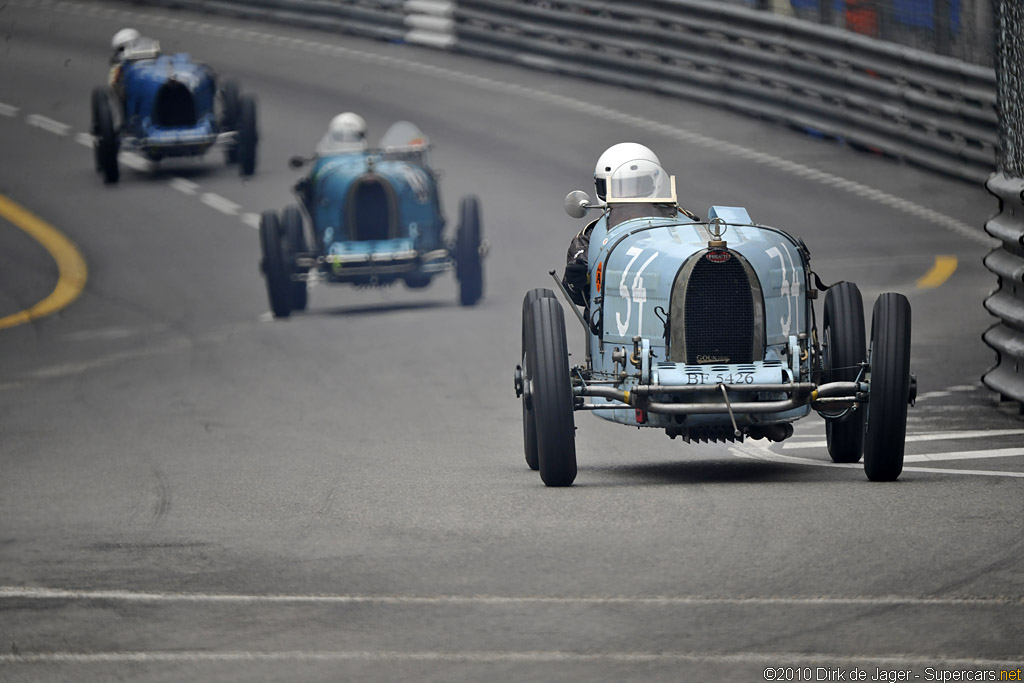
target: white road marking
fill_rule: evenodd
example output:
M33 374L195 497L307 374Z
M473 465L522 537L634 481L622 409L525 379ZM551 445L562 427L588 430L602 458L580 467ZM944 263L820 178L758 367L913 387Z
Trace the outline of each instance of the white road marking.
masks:
M29 125L60 136L66 136L71 128L69 125L38 114L30 114L25 116L25 122Z
M996 668L1015 669L1024 657L1020 655L1004 660L940 657L929 655L839 655L826 652L817 653L795 652L607 652L543 651L474 651L470 652L369 650L339 651L234 651L214 652L203 651L146 652L56 652L0 655L0 664L45 663L68 664L111 663L248 662L339 662L350 661L373 662L461 662L465 663L566 662L691 662L754 663L770 666L783 662L788 666L801 665L809 667L825 663L851 666L889 668L916 663L923 665L940 661L945 669Z
M273 322L274 318L273 313L268 311L264 313L259 316L259 321L265 323Z
M937 432L922 434L911 434L906 436L906 442L921 442L942 441L964 439L975 439L979 438L1024 435L1024 429L998 429L994 430L959 431ZM783 450L810 448L827 448L827 441L821 439L813 441L783 442Z
M902 212L946 229L981 245L994 247L1000 244L977 227L929 208L883 191L809 166L671 125L633 115L576 98L415 61L329 44L254 31L243 32L243 40L259 43L269 43L313 53L331 55L362 62L383 65L505 94L511 94L541 102L586 115L619 123L771 167L776 170L842 190ZM121 18L138 24L168 27L172 24L167 17L147 15L131 11L110 9L105 15L111 18ZM213 23L186 21L176 25L185 30L201 34L236 36L233 32ZM71 14L89 14L91 6L73 2L62 2L54 9Z
M923 393L917 396L916 401L929 400L927 399L945 397L952 395L952 392L948 391L934 391Z
M611 604L671 606L676 605L784 605L833 606L837 605L890 606L954 606L999 605L1024 606L1024 596L1003 596L981 597L976 596L924 597L890 595L868 596L805 596L729 597L691 595L669 596L534 596L458 595L449 594L416 596L412 595L310 594L268 594L135 591L114 589L78 590L15 586L0 586L0 599L33 600L98 600L145 603L161 602L172 603L236 603L245 604L276 603L305 604L443 605L448 604L493 605L542 604L607 605Z
M244 213L240 215L241 221L247 225L255 229L259 229L260 217L258 213Z
M770 451L764 445L742 444L736 444L728 449L736 457L810 466L835 468L862 469L863 465L859 463L834 463L829 461L786 455ZM904 467L903 473L911 472L979 476L985 476L1015 478L1024 478L1024 472L988 470L947 469L920 467Z
M74 137L75 142L83 146L90 148L94 147L94 138L92 134L87 133L83 132L78 132Z
M176 177L170 180L169 185L174 189L187 195L196 195L199 185L184 178Z
M218 211L227 215L237 215L241 207L237 204L221 196L214 193L204 193L200 199L202 203Z
M141 172L148 172L151 167L149 161L136 154L128 152L120 152L118 156L119 163Z
M949 461L1024 456L1024 448L1006 448L1002 449L997 449L977 451L967 451L929 454L907 455L904 456L904 462L918 462Z
M6 104L4 103L0 103L0 116L11 117L16 117L21 109L15 106Z

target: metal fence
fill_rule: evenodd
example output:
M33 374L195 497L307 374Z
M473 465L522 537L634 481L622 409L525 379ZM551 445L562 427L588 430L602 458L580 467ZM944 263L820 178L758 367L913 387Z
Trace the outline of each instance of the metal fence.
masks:
M455 51L631 87L642 88L723 107L880 152L981 184L994 169L997 138L994 70L873 39L860 34L732 4L694 0L634 0L628 3L600 0L459 0L454 13L456 38Z
M984 333L983 339L997 353L997 363L982 378L985 385L1000 394L1000 398L1018 400L1020 411L1024 413L1024 288L1024 5L1018 0L1003 0L999 9L999 47L997 58L1000 145L999 158L999 171L990 178L985 187L999 200L999 212L986 223L985 230L1003 243L983 260L987 268L998 276L998 288L985 302L986 309L1001 320Z
M809 21L828 25L887 41L985 66L993 66L995 54L995 0L724 0L730 3L800 18Z

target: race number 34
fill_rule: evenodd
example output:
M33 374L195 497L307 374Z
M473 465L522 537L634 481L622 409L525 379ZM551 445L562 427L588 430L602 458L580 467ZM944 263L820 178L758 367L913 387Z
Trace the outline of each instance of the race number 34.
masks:
M641 335L642 331L643 304L647 301L647 293L644 283L643 272L659 254L656 250L637 270L633 279L631 288L627 288L626 284L630 270L644 250L638 247L630 247L626 253L631 257L621 276L619 287L619 295L626 303L626 314L624 322L620 312L616 312L615 318L619 336L625 336L629 328L633 303L638 303L637 333Z

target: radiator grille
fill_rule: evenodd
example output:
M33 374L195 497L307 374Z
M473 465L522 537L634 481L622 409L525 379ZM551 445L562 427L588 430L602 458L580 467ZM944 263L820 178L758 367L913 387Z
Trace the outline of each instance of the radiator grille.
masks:
M731 258L722 263L715 263L702 256L695 264L686 283L684 309L685 341L685 362L691 364L728 363L733 364L752 362L755 331L755 307L751 284L740 258Z

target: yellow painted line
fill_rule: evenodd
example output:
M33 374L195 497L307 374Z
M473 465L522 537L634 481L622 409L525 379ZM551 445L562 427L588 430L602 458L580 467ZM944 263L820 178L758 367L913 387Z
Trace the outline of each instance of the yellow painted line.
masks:
M958 264L958 259L954 256L936 256L935 261L931 269L915 283L918 289L927 289L939 287L956 271Z
M0 319L0 329L9 328L52 314L68 305L80 295L87 279L87 269L85 261L78 249L63 233L6 197L0 194L0 216L21 229L38 242L50 253L58 266L58 279L53 291L45 298L29 308Z

